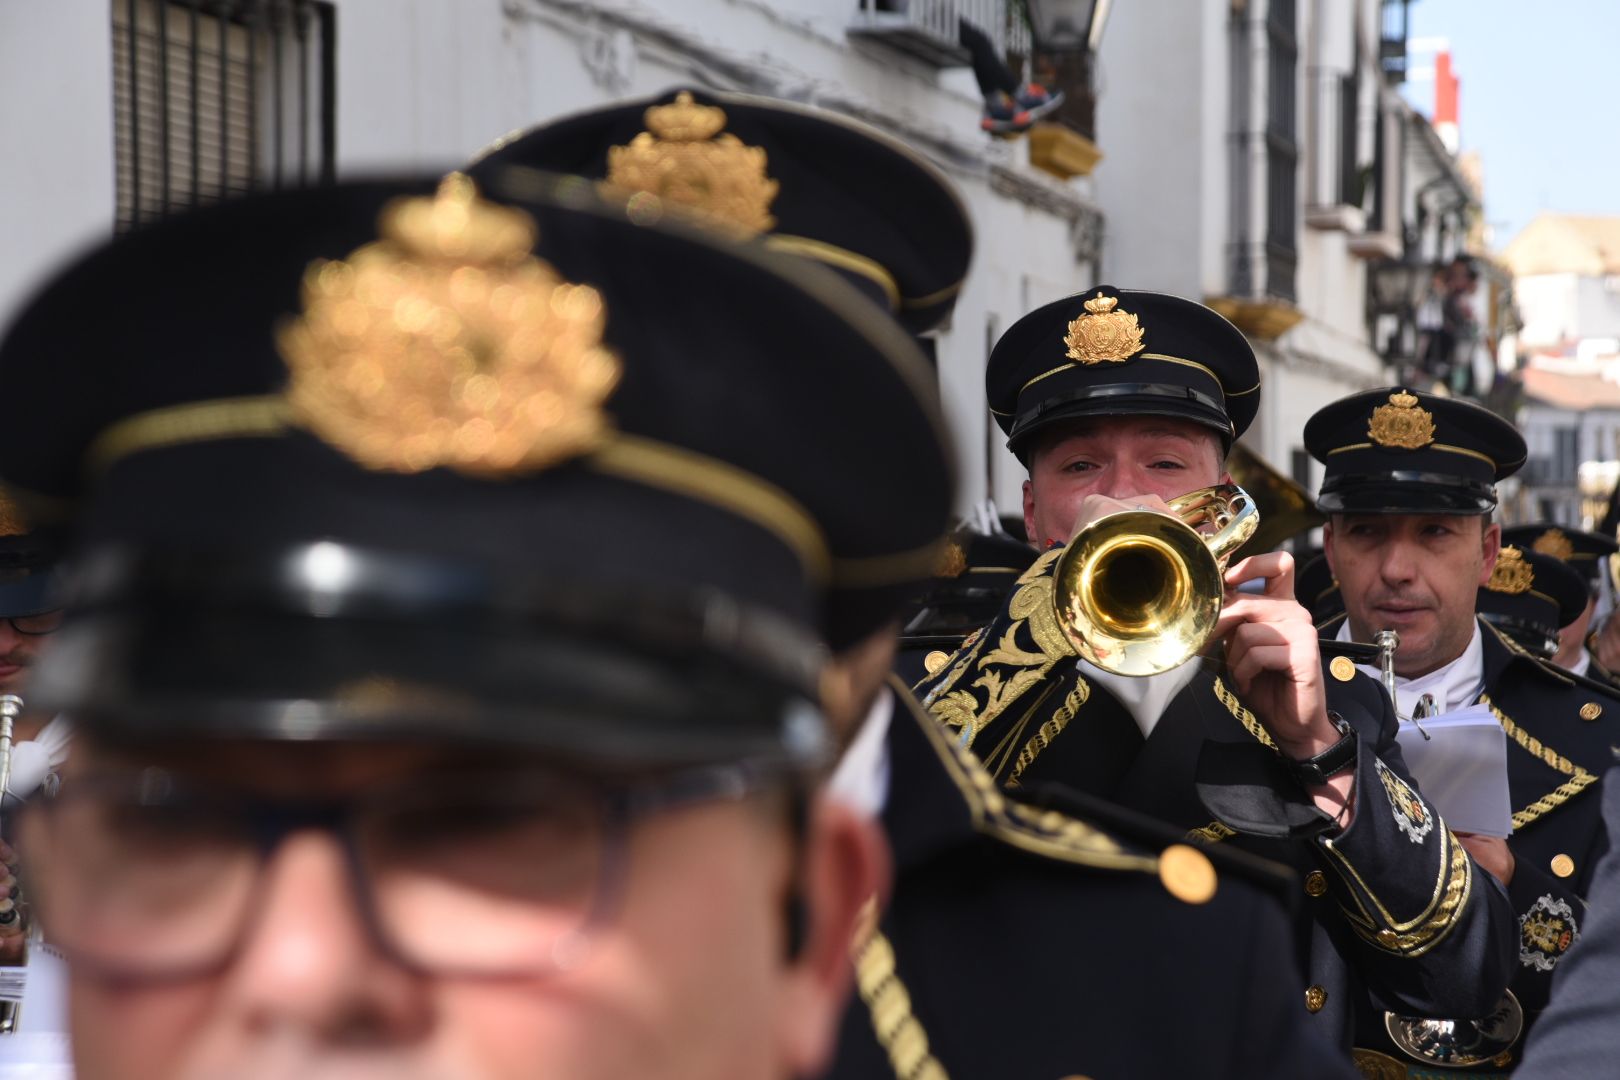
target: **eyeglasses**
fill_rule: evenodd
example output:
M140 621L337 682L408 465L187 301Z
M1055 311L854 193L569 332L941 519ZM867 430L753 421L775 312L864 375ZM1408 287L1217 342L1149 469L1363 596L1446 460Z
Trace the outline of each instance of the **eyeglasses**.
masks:
M41 636L51 634L61 627L66 613L62 610L57 610L37 614L18 616L2 617L16 633L27 636Z
M644 815L701 802L739 800L784 775L743 765L702 768L611 787L549 772L515 772L446 778L330 802L269 800L235 792L188 787L164 769L68 779L30 808L26 843L33 903L54 944L74 962L119 979L183 979L227 966L256 919L268 857L288 834L309 829L331 832L342 842L359 908L377 948L407 968L443 975L498 977L542 975L574 965L594 930L611 916L624 879L627 829Z

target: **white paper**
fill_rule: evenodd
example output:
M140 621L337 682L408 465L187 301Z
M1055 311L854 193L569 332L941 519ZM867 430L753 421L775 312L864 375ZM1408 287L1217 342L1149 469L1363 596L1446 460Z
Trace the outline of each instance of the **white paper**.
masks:
M1424 797L1453 831L1503 838L1512 833L1512 810L1507 771L1506 733L1487 706L1476 705L1421 720L1422 727L1432 738L1428 741L1410 721L1401 721L1398 738L1405 760Z

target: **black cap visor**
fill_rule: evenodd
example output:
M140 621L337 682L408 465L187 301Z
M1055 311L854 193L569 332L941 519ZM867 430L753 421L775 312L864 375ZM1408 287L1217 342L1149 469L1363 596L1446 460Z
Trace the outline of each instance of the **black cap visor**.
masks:
M89 731L112 742L168 741L177 737L288 741L414 741L523 749L619 768L751 760L809 769L824 763L828 746L824 724L809 706L819 669L817 644L784 620L721 595L611 597L600 585L499 581L475 569L403 565L395 556L372 556L366 588L298 588L292 578L298 559L217 561L202 574L173 560L103 560L37 670L31 701L71 712ZM389 592L390 579L410 587Z
M1223 448L1229 448L1233 438L1232 424L1218 401L1198 390L1182 385L1154 383L1117 383L1083 387L1062 395L1044 398L1036 408L1019 416L1009 432L1008 447L1025 465L1034 435L1064 421L1101 417L1163 416L1190 421L1209 428L1221 436Z
M1470 480L1447 474L1412 471L1392 471L1333 477L1326 481L1316 503L1318 511L1331 514L1426 514L1475 516L1490 513L1498 505L1494 486L1487 482Z

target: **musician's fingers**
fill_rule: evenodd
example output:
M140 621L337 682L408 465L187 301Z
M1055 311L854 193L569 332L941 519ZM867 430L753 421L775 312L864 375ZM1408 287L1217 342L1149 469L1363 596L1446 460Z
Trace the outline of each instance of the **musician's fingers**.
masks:
M1275 598L1294 598L1294 561L1292 555L1286 552L1271 552L1249 557L1228 568L1224 577L1226 589L1234 589L1245 582L1260 579L1265 581L1264 595Z

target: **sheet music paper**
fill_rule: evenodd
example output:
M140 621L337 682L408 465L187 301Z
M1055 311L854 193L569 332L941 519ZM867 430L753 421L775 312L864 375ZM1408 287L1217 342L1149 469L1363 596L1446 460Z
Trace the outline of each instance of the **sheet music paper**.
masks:
M1512 810L1507 771L1506 733L1487 706L1475 705L1421 720L1432 739L1426 741L1412 724L1402 722L1397 739L1408 767L1425 797L1453 831L1503 838L1512 833Z

